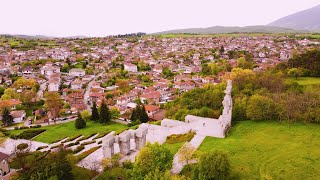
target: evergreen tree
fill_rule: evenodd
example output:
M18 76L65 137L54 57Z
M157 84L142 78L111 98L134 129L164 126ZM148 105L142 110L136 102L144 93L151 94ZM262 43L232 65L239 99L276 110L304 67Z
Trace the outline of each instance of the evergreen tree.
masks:
M111 114L109 109L105 101L106 100L103 100L101 105L100 112L100 123L104 124L107 123L111 121Z
M131 120L137 122L135 121L140 121L141 117L141 106L139 105L137 105L135 109L132 111Z
M67 153L63 150L62 149L56 154L56 158L54 158L55 162L55 173L59 180L60 179L66 179L70 180L74 179L72 172L72 168L71 164L66 157Z
M81 116L81 115L79 112L78 117L75 122L75 126L77 129L81 129L86 127L86 123Z
M91 120L96 121L100 120L99 119L99 115L98 111L95 100L93 103L92 109L92 113Z
M8 108L4 108L3 111L3 116L2 120L4 125L7 126L12 124L13 122L13 117L12 117Z
M148 114L147 114L144 106L143 105L140 113L140 121L143 123L147 123L149 120Z

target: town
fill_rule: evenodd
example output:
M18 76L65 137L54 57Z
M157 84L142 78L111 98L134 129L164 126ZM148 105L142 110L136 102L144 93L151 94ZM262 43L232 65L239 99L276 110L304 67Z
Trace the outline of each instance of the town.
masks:
M31 152L56 152L61 148L71 151L78 168L84 168L93 172L88 180L104 172L104 159L119 158L119 163L123 166L129 161L139 163L139 151L150 142L166 145L172 136L180 136L190 143L178 142L177 147L169 146L174 154L192 154L207 137L225 138L231 126L231 118L235 119L232 113L232 100L231 96L233 75L238 70L244 74L264 72L282 65L292 58L319 47L320 40L304 34L252 34L227 34L202 36L194 35L155 35L135 34L97 38L28 38L9 36L0 36L0 96L0 108L2 112L2 133L11 139L4 139L4 148L0 148L0 160L6 161L14 154L25 149ZM198 89L216 92L206 106L192 111L193 107L186 111L180 107L174 108L184 95ZM178 156L173 156L171 173L179 175L192 157L184 157L187 162L181 162ZM293 68L288 70L287 76L298 78L302 73ZM9 167L1 168L1 176L11 172ZM237 91L241 91L239 81L236 80ZM250 118L255 119L254 113Z
M1 108L10 107L16 124L26 120L26 125L53 122L56 117L44 115L42 107L35 109L31 112L27 110L15 110L15 107L25 103L38 102L44 99L45 92L58 92L64 101L63 115L76 114L86 109L91 110L94 101L99 106L104 99L108 106L119 111L121 119L129 119L131 112L139 102L144 104L150 120L161 120L165 117L165 113L160 106L172 100L184 92L209 83L218 84L229 75L232 67L251 67L255 71L262 71L274 66L279 63L288 60L293 53L301 53L320 42L299 38L269 35L257 36L239 36L232 37L224 36L218 37L181 38L162 38L150 36L139 38L135 37L121 38L112 37L108 38L74 39L58 39L35 41L37 40L10 39L2 38L0 47L1 77L2 90ZM28 82L33 82L32 86L28 87L15 86L14 80L21 78ZM38 119L30 118L33 114L39 115Z

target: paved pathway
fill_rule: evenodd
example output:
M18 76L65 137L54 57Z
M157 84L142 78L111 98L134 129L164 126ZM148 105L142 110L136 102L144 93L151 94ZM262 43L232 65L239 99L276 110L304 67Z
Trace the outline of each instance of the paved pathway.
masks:
M183 168L186 164L186 162L179 162L179 153L182 148L188 144L192 145L195 149L197 149L205 138L205 136L199 135L195 135L191 141L187 143L183 146L180 149L174 157L173 162L173 166L171 172L174 174L179 174L182 170Z

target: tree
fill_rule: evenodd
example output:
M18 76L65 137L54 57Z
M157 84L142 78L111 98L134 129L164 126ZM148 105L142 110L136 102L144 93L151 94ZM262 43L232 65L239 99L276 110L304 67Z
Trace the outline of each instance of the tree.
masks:
M141 112L140 117L141 124L142 123L147 123L149 121L149 117L147 113L146 112L145 108L142 104L142 108L140 114Z
M6 100L13 99L17 98L17 92L11 88L6 88L8 89L5 89L4 93L1 97L2 100Z
M81 115L79 112L78 117L75 122L75 127L78 129L82 129L86 127L86 123L81 116Z
M131 118L130 119L135 122L138 121L140 121L141 107L140 105L137 105L135 109L133 109L131 116Z
M238 68L247 69L253 69L254 65L253 62L248 61L243 57L242 57L237 60Z
M94 100L91 110L92 108L92 111L91 120L96 121L100 120L99 119L99 115L98 110L96 104L96 103Z
M101 105L100 112L100 123L105 124L111 121L111 114L109 109L105 101L106 100L103 100Z
M253 120L267 120L274 119L275 117L276 112L275 111L276 107L275 104L272 99L268 98L268 97L255 94L249 99L247 107L247 117Z
M4 125L4 126L8 126L12 124L13 122L13 118L10 113L9 109L5 107L3 110L2 120Z
M111 108L110 112L111 114L111 118L114 119L118 119L120 116L120 111L116 108Z
M33 156L25 159L27 159L26 167L18 171L19 177L19 179L53 179L64 179L73 180L74 178L72 172L72 166L71 164L66 157L67 156L66 152L62 149L55 153L50 153L48 152L43 155L41 154L36 154L36 152L33 152L33 154L28 153L27 155Z
M85 110L81 112L81 117L86 121L90 120L91 118L91 112L89 110Z
M143 179L150 173L148 172L155 171L157 168L159 172L164 172L172 168L173 155L168 148L162 146L157 143L152 144L148 143L145 147L143 147L137 156L133 168L132 175L137 179Z
M288 69L287 75L290 77L292 77L296 79L302 75L303 73L301 69L297 68L290 68L292 69Z
M58 117L59 117L60 110L63 108L63 103L60 94L56 92L46 92L44 96L46 100L45 101L45 106L48 111L50 111L52 117L54 121L55 123L56 121L54 120Z
M207 152L202 154L199 159L199 163L194 175L197 179L216 179L221 180L228 179L228 178L230 174L230 167L228 159L227 154L224 153L219 151L215 151L213 152Z

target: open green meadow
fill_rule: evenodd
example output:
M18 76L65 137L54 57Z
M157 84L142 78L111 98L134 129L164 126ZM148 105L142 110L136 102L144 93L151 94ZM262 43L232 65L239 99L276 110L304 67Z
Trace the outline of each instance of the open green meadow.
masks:
M300 77L296 79L294 78L290 78L291 80L296 82L300 85L306 86L307 85L313 85L320 84L320 78L318 77Z
M208 137L206 138L199 148L199 153L212 150L220 150L226 152L228 155L231 167L232 177L236 179L319 179L320 175L320 125L312 124L296 124L290 125L277 122L265 122L244 121L235 123L229 133L227 138L223 139Z
M46 131L35 137L33 140L46 143L51 143L63 138L68 137L74 137L79 135L88 136L94 133L102 133L114 131L121 131L128 128L126 127L128 126L119 123L115 123L113 122L109 124L101 125L103 124L93 122L91 121L87 121L87 126L83 129L76 129L74 123L76 122L70 122L53 126L42 127L38 129L46 129ZM13 130L8 132L11 134L18 134L26 130Z

